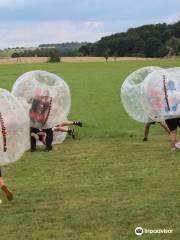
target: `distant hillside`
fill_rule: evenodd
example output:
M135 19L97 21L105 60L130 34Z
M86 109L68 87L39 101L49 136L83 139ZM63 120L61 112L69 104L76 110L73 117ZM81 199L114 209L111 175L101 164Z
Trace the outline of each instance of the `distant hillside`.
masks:
M19 57L48 57L54 54L57 56L63 57L72 56L81 56L81 54L79 51L79 50L82 46L87 45L87 42L77 43L79 42L73 42L69 43L53 44L40 44L38 47L34 48L22 48L10 49L7 51L12 53L11 56L16 58ZM3 52L4 52L3 50L2 54L3 56Z
M118 57L126 56L147 57L162 57L168 55L180 55L180 21L176 23L169 25L165 23L152 25L147 25L135 28L130 28L127 32L117 33L103 38L95 43L89 43L86 45L81 47L79 51L84 56L102 56L107 57L111 56Z
M15 48L7 48L3 50L0 50L0 58L8 58L12 56L12 55L16 55L21 56L23 52L33 51L37 49L36 47L31 47L27 48L23 47L17 47Z
M54 48L58 49L59 52L61 56L76 56L78 52L81 47L88 44L87 42L81 42L83 43L75 42L67 43L69 42L65 43L55 44L43 44L39 45L39 48Z

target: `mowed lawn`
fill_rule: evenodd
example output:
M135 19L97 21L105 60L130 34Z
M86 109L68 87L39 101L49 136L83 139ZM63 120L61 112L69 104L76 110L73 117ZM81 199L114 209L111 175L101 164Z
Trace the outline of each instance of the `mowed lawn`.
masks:
M72 109L69 118L82 120L85 126L81 129L76 128L77 140L72 140L69 136L63 144L55 145L52 153L45 153L41 146L36 153L26 152L20 160L13 164L3 167L4 176L8 186L14 191L14 201L8 203L1 192L0 197L3 202L0 206L0 240L114 240L149 239L180 239L180 152L170 153L167 134L157 124L151 129L149 142L142 142L143 132L143 125L129 118L122 107L119 94L121 84L127 75L140 67L153 65L167 67L180 66L180 59L172 59L170 60L136 61L89 63L34 64L0 65L0 87L10 90L14 81L24 72L37 69L50 71L62 77L70 86L72 97ZM134 229L139 226L150 229L173 229L173 234L163 235L163 234L135 236Z

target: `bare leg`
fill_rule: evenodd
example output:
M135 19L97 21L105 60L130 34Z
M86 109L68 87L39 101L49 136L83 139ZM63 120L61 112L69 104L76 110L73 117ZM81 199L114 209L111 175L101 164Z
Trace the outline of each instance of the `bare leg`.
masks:
M68 132L68 129L70 128L66 128L62 126L58 125L59 126L54 127L54 131L56 132L60 132L58 131L63 132Z
M57 125L55 126L58 127L62 127L74 125L81 127L83 126L82 122L80 121L73 121L67 120L65 121L64 121L60 123Z
M81 121L72 121L66 120L68 121L64 121L60 123L53 128L53 131L58 132L66 132L73 137L74 140L75 138L74 129L68 127L67 129L67 126L75 125L79 127L82 127L83 125Z
M4 178L3 180L1 169L0 170L0 186L1 188L4 184Z
M65 126L69 126L74 124L74 121L72 121L66 120L68 121L63 121L63 122L59 124L59 126L64 127Z
M55 127L54 126L53 131L58 132L67 132L69 136L70 134L74 140L75 138L74 129L68 127L68 128L64 126L65 127L63 127L59 125Z
M175 150L176 138L176 134L177 130L173 130L175 131L171 131L169 137L170 135L170 143L172 151L174 148Z
M169 135L170 133L170 131L166 123L164 122L160 122L161 127L165 129L166 130Z
M143 141L147 141L148 139L149 131L151 123L145 123L144 128L144 136Z
M4 193L7 199L10 201L13 199L13 194L12 193L5 184L4 180L1 173L1 169L0 171L0 187Z

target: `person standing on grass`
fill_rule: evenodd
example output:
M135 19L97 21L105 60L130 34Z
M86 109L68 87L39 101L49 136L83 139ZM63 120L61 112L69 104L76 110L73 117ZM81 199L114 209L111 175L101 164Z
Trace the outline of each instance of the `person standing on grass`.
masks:
M170 131L170 142L171 150L174 151L177 149L180 149L180 141L178 142L176 142L177 128L180 127L180 118L171 118L173 119L169 119L165 120L166 123Z
M30 128L31 152L37 151L36 150L36 138L34 137L35 135L36 134L40 132L44 132L46 135L45 151L50 152L52 151L53 133L52 128L44 128L50 111L52 98L50 98L48 90L44 90L42 94L43 95L37 94L36 94L35 98L31 100L30 117L30 122L31 126ZM34 127L35 124L38 127Z
M153 125L157 122L147 122L146 124L145 122L144 129L144 136L142 141L148 141L149 131L149 130L152 124ZM158 122L162 128L164 128L167 133L170 134L170 131L166 123L167 122Z
M11 191L9 189L5 184L4 179L2 176L2 172L0 168L0 187L1 189L4 193L6 197L9 201L13 200L13 195Z

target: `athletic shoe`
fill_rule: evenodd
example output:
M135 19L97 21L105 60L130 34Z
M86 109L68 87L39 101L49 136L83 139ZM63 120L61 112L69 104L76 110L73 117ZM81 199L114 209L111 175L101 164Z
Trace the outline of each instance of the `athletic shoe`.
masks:
M142 141L148 141L148 140L145 136Z
M9 201L13 200L13 195L11 191L10 191L6 185L3 185L1 188L2 190L6 196L6 197Z
M175 146L177 149L180 149L180 143L176 143Z
M81 121L74 121L73 125L75 125L81 127L83 126Z
M75 138L74 129L69 128L68 131L68 135L71 135L74 140Z
M44 151L47 152L52 152L52 149L45 148Z

